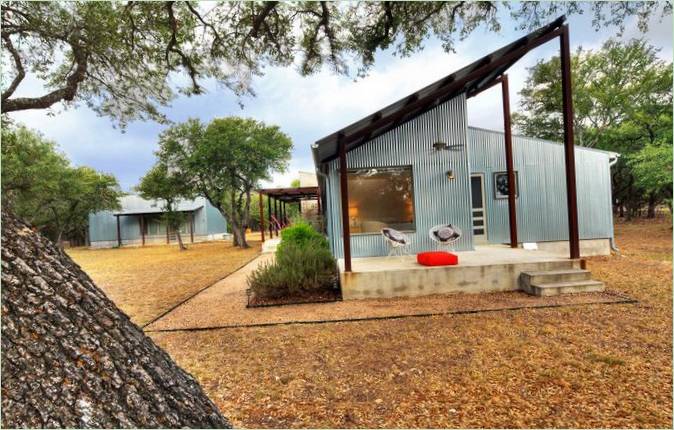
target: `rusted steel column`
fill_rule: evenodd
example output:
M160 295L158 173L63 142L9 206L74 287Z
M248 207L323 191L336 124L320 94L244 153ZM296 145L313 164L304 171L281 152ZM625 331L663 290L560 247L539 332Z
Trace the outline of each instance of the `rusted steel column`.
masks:
M562 27L563 30L560 36L560 49L562 84L562 100L564 135L564 146L566 177L567 202L569 235L570 255L571 259L580 259L577 199L574 144L572 88L571 65L569 34L568 24Z
M278 200L274 199L274 233L276 233L276 237L278 237L278 222L279 224L278 217Z
M345 271L346 272L351 272L351 258L350 235L350 229L348 211L348 190L346 150L346 146L341 135L338 137L339 153L340 185L341 199L342 225Z
M264 242L265 240L265 227L264 220L263 199L263 194L259 193L258 192L259 202L259 207L260 223L261 241Z
M273 225L272 218L271 203L271 199L268 195L267 198L267 205L268 213L269 227L268 225L269 231L269 236L271 240L273 237Z
M510 110L508 76L504 74L501 79L504 128L505 154L508 180L508 208L509 218L510 244L511 248L518 248L518 243L516 205L516 182L514 170L514 162L512 142L511 115Z
M117 239L118 245L120 248L122 244L121 240L120 221L120 217L118 214L116 217L116 221Z
M169 244L170 244L169 228L169 224L167 221L166 226L166 243Z

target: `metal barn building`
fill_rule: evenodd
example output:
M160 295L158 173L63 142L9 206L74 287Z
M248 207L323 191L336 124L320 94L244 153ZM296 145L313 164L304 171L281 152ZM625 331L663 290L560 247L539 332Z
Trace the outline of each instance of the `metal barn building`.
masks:
M381 228L387 226L399 229L411 237L412 244L409 251L415 253L435 248L428 234L430 228L441 223L450 223L460 228L463 234L456 246L457 251L473 250L475 245L484 243L501 244L510 242L507 198L497 193L496 182L505 172L504 133L465 126L465 97L457 97L422 116L350 152L348 157L349 179L349 213L351 237L351 250L353 257L385 256L389 251L380 234ZM537 242L540 248L566 246L568 239L563 146L559 143L513 135L518 242ZM618 154L576 146L576 175L579 192L578 203L581 249L581 255L608 254L613 236L610 166ZM326 164L324 180L327 231L334 254L339 258L343 257L342 226L340 212L340 184L338 159ZM412 179L406 183L409 202L392 202L389 198L402 190L392 190L391 194L380 185L390 181L392 175L407 175ZM437 114L444 118L439 137L455 146L452 150L435 151L431 145L437 138L432 124ZM408 219L398 220L392 219L396 206L409 205ZM370 205L380 207L383 212L368 213ZM374 198L378 195L387 200L388 206Z
M88 232L90 247L95 248L100 248L131 245L166 244L177 242L176 232L169 230L161 218L162 210L162 204L156 201L146 200L136 195L128 195L120 198L121 210L117 211L103 211L90 214ZM186 218L180 229L181 238L185 243L224 239L228 237L226 219L203 196L192 200L181 201L178 205L178 209L186 214Z
M342 291L345 297L363 297L418 294L422 291L444 292L472 288L477 291L519 289L518 276L522 270L550 270L556 265L571 270L583 265L580 256L609 254L613 236L610 167L619 154L574 146L569 34L564 16L547 25L489 54L469 65L317 141L312 148L329 239L334 255L340 259ZM512 135L507 69L530 51L554 39L560 43L563 142L558 143ZM465 256L463 267L427 271L409 259L396 263L382 258L395 243L382 237L382 227L392 228L409 237L401 241L409 254L432 250L438 245L431 232L449 224L463 232L452 248ZM468 127L466 116L467 100L498 84L502 89L503 120L504 133ZM523 248L540 250L538 254L529 254Z

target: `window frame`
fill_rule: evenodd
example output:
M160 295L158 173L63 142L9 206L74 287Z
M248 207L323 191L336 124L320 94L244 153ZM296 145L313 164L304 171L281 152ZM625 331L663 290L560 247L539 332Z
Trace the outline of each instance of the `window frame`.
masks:
M412 187L411 191L412 195L411 197L413 205L413 230L406 229L404 230L398 230L404 233L411 233L415 234L417 231L417 216L415 184L414 166L411 164L407 164L403 165L368 166L353 168L347 168L347 184L348 182L348 177L349 173L353 173L359 171L373 169L382 170L405 169L409 168L411 177ZM381 232L350 232L350 236L381 235ZM341 170L337 169L339 175Z

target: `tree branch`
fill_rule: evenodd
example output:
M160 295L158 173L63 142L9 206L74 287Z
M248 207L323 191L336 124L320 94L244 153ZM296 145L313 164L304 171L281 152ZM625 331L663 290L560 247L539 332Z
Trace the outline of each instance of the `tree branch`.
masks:
M2 38L5 43L5 47L6 47L12 56L17 70L17 74L8 88L2 93L1 98L3 103L13 94L18 86L25 76L25 71L21 61L20 55L14 46L11 40L9 35L3 33Z
M257 38L259 30L266 18L276 6L278 3L278 1L268 1L264 3L264 7L260 13L254 17L251 30L248 35L253 38Z
M79 84L85 79L88 63L89 54L84 46L80 45L79 37L75 34L69 42L71 47L74 59L77 66L73 72L67 77L65 86L39 97L7 99L2 98L2 112L5 113L15 111L31 109L42 109L47 108L60 101L72 101L76 95Z
M191 79L192 83L192 87L195 93L199 94L203 92L201 87L196 80L198 73L193 64L191 59L180 49L177 40L178 25L174 13L173 6L175 2L171 1L166 3L166 7L168 15L168 20L171 32L171 37L167 46L165 54L166 62L168 67L172 68L170 60L170 53L172 52L177 54L181 59L182 66L186 68Z

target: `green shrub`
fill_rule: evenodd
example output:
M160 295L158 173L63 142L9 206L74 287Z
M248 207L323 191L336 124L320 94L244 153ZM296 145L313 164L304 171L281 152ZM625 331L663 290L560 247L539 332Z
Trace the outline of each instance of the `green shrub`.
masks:
M282 249L277 250L275 261L261 266L251 273L248 278L248 284L252 291L258 296L266 298L277 298L293 296L328 290L333 287L338 277L338 270L336 262L328 247L323 245L323 241L314 238L298 243L288 241Z
M277 248L277 258L280 253L283 253L284 248L292 244L300 246L306 246L310 241L313 245L329 251L329 245L327 239L317 231L305 220L299 220L299 221L285 228L281 231L281 242Z

